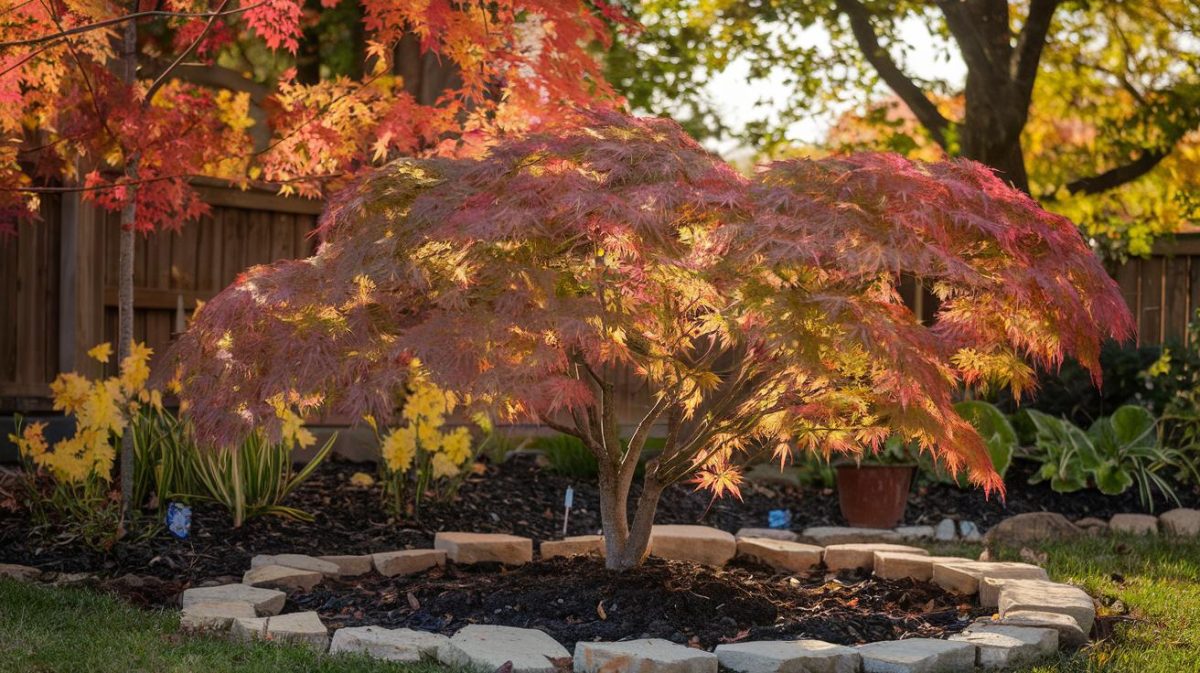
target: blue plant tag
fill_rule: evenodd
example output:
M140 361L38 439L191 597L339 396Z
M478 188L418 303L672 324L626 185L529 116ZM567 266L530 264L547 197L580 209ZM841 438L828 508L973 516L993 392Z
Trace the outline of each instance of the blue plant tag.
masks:
M177 502L169 502L165 518L165 523L170 533L179 539L186 539L189 537L192 514L191 508L184 504Z
M785 529L790 527L792 519L792 514L790 510L770 510L768 516L768 526L773 529Z

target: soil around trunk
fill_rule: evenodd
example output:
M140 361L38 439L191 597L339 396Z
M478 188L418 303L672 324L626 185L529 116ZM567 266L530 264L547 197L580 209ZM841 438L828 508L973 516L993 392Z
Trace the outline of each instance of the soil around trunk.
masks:
M222 576L241 577L254 554L288 553L321 554L359 554L431 546L435 532L457 530L509 533L533 538L535 542L562 538L562 502L568 485L576 492L567 535L595 534L600 530L599 497L595 481L569 478L538 466L531 457L519 457L491 467L464 485L456 502L424 506L421 521L389 521L377 488L352 487L349 477L359 471L372 471L372 466L336 461L323 465L284 503L314 514L312 523L270 516L254 519L233 530L229 515L218 507L201 503L194 506L192 534L188 540L177 540L164 530L148 538L129 538L104 554L54 530L36 528L18 501L19 488L0 479L0 563L17 563L60 572L88 572L111 578L132 574L186 584ZM1006 517L1023 512L1054 511L1073 519L1090 516L1106 518L1118 512L1145 512L1134 489L1115 497L1088 490L1067 494L1054 493L1046 484L1028 485L1032 465L1017 461L1007 474L1008 497L986 499L982 492L939 483L917 485L910 494L904 525L934 525L944 517L972 521L986 529ZM728 497L713 502L710 495L683 484L665 490L657 507L656 524L707 524L733 533L741 527L765 527L770 510L790 510L793 531L816 525L843 525L833 490L745 484L742 502ZM1200 507L1200 494L1192 486L1178 489L1183 507ZM1158 501L1156 511L1171 509L1175 504Z
M721 570L652 558L636 570L609 571L597 556L539 561L514 569L449 564L415 576L388 578L373 575L326 582L307 593L291 593L285 611L315 610L330 627L380 625L389 628L405 627L451 634L467 624L492 624L542 629L571 650L577 641L660 638L710 649L719 644L738 641L813 638L844 645L906 637L940 637L963 630L974 618L987 612L934 585L910 580L888 580L852 574L835 576L778 574L768 568L737 562Z

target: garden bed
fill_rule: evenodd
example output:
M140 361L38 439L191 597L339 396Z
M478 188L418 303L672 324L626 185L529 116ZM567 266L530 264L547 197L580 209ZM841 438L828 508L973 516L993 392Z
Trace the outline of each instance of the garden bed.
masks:
M241 576L253 555L262 553L359 554L431 545L436 530L463 530L513 533L539 541L561 537L563 492L569 485L576 490L569 534L595 533L599 528L598 496L594 481L568 478L538 466L533 459L524 455L487 469L486 474L467 480L456 502L427 506L419 523L389 521L377 489L350 486L351 474L371 467L336 460L322 466L290 497L288 504L312 513L316 519L310 523L269 516L251 520L239 529L232 529L228 513L217 507L200 503L195 509L191 539L178 541L163 530L150 538L125 540L107 553L91 550L75 540L34 531L26 513L4 491L15 497L15 484L0 485L0 562L19 563L59 572L91 572L110 577L132 574L185 583L221 576ZM1120 496L1106 496L1091 490L1067 494L1054 493L1046 484L1027 485L1028 467L1019 461L1008 471L1008 499L985 499L982 492L941 484L920 485L914 490L904 519L907 524L935 524L945 516L973 521L984 529L1010 515L1033 511L1057 511L1072 519L1088 516L1106 518L1114 513L1144 511L1133 489ZM793 514L792 529L841 523L836 494L829 489L745 485L742 502L728 497L712 503L710 494L682 485L667 490L658 509L657 523L705 524L733 532L744 526L764 526L771 509L789 509ZM1179 488L1184 507L1200 507L1200 498L1194 490ZM1174 506L1161 504L1160 511Z
M710 649L718 644L746 640L778 640L813 638L835 643L850 644L917 636L939 638L967 627L973 618L988 612L930 583L852 575L826 578L823 574L793 576L737 561L722 570L652 558L641 568L625 572L605 571L602 560L591 556L539 561L506 571L496 567L447 565L414 576L389 578L376 575L326 581L308 593L290 593L285 612L315 610L329 627L372 625L440 632L449 635L469 624L491 624L541 629L571 650L576 641L660 638Z

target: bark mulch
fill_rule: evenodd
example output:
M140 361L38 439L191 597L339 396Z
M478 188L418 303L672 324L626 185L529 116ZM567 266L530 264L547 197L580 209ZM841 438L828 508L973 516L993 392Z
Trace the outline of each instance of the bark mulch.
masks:
M307 593L291 593L286 611L315 609L329 626L381 625L390 628L406 627L451 634L467 624L492 624L541 629L572 650L576 641L660 638L709 648L728 641L812 638L846 644L920 636L937 638L960 630L987 611L961 602L959 598L932 584L908 580L896 581L856 575L826 576L820 574L791 576L738 561L723 569L652 559L638 569L621 572L606 570L601 559L580 557L539 561L514 569L447 565L415 576L386 578L375 575L326 582Z

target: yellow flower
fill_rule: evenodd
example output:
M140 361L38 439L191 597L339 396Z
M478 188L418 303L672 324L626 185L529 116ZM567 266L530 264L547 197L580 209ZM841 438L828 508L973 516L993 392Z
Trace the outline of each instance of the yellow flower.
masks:
M472 457L471 442L471 434L468 428L460 427L449 433L445 434L441 442L442 452L448 459L456 465L461 465L465 463Z
M109 360L112 353L112 348L110 342L104 342L87 351L88 356L102 363L107 363Z
M43 434L47 423L41 422L34 422L24 428L21 436L9 434L9 440L17 445L19 453L28 459L36 461L38 457L46 453L48 446Z
M53 398L53 408L68 413L75 413L81 409L91 393L92 384L89 380L73 372L67 372L59 375L50 385Z
M457 464L443 453L434 454L431 464L434 478L439 479L453 477L459 475L459 468Z
M82 407L76 414L79 425L83 428L88 428L110 432L120 436L125 426L125 418L121 411L121 404L123 400L118 383L112 379L96 382Z
M148 363L153 351L143 343L132 343L130 352L121 363L121 384L127 394L131 395L140 390L148 379L150 374Z
M374 485L375 479L369 474L362 472L356 472L349 479L350 484L356 487L364 488L368 488Z
M393 430L385 436L381 445L381 456L390 471L400 473L406 472L411 467L416 451L416 432L410 427L401 427Z

